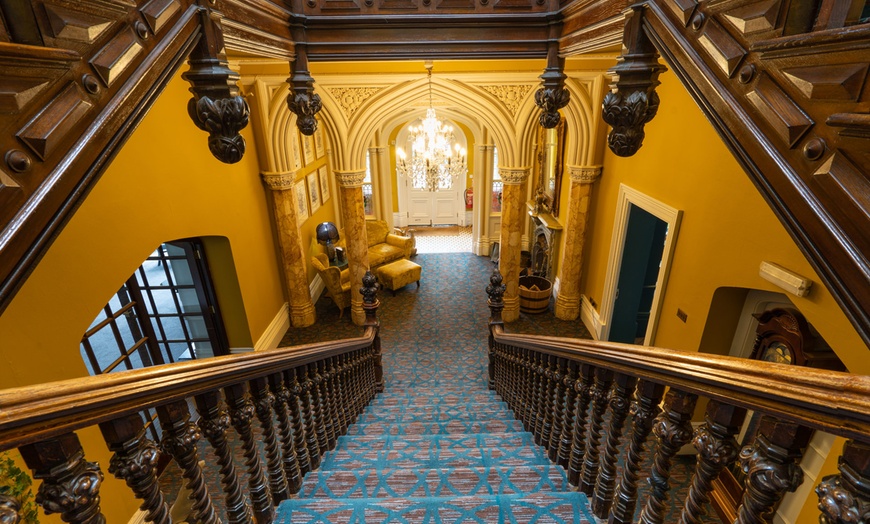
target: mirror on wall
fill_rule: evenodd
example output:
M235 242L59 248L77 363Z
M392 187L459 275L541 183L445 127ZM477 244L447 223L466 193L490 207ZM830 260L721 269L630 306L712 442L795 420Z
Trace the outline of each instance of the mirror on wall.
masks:
M565 122L564 117L557 127L552 129L539 128L536 151L537 167L537 186L535 198L535 208L537 213L548 213L555 217L559 215L559 197L561 189L561 183L563 168L563 151L565 139Z

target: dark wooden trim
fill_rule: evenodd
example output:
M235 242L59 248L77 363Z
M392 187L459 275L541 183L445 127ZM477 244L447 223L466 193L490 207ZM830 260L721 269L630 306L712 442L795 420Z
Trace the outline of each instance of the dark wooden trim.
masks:
M337 341L306 345L285 349L219 357L151 367L142 369L3 390L0 394L0 449L9 449L42 440L140 411L145 406L161 405L243 382L371 346L376 339L378 328L369 326L362 337Z
M491 330L495 343L523 348L634 376L640 379L668 385L684 391L718 400L732 405L755 410L848 438L865 438L870 432L870 377L826 370L796 367L731 357L605 342L505 333L502 326L494 325Z

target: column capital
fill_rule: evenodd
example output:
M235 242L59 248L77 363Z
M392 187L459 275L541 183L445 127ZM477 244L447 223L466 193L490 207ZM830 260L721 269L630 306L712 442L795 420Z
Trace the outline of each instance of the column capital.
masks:
M529 167L521 167L517 168L513 167L499 167L498 170L503 184L508 185L517 185L521 184L527 180L531 171Z
M372 153L380 155L382 154L386 154L387 150L387 147L383 146L377 146L375 147L371 147L367 149Z
M572 183L590 184L595 182L600 177L602 170L602 166L568 166L569 176Z
M335 171L336 178L340 187L346 188L361 187L366 175L364 168L363 170L353 171Z
M478 150L483 151L494 150L496 146L493 144L481 144L477 146Z
M292 188L295 182L296 171L289 172L265 172L260 174L265 184L273 191L287 190Z

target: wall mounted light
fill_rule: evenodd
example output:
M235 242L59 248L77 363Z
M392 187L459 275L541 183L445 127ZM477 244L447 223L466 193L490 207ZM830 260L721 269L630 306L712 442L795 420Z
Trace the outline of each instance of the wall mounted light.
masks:
M799 297L803 297L808 294L813 282L809 279L771 262L766 261L762 261L760 266L759 273L762 278Z

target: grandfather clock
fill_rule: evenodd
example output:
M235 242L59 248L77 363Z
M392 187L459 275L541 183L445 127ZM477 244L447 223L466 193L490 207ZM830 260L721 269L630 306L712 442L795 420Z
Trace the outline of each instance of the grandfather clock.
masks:
M789 308L777 308L753 315L758 321L755 341L752 352L749 358L763 361L833 370L846 370L841 361L816 331L797 310ZM711 505L723 523L731 524L735 521L738 507L742 499L744 474L736 463L723 471L713 484L713 491L711 495ZM756 426L761 414L755 413L748 417L741 442L742 447L749 444L754 440Z

